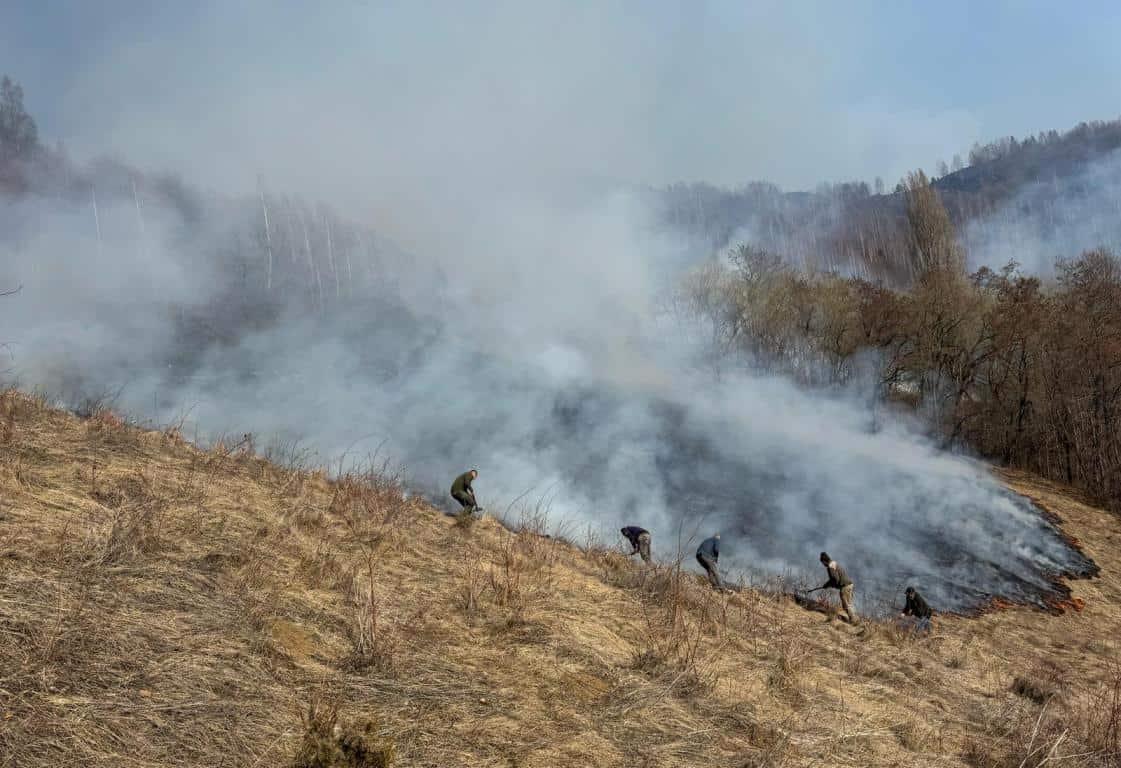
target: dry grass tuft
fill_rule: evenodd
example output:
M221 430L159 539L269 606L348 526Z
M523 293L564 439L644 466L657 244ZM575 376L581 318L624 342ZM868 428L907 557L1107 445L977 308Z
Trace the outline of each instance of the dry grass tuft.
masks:
M726 648L722 642L710 642L710 635L719 634L721 627L716 616L727 617L715 604L722 599L706 587L699 587L694 578L677 567L639 569L645 575L639 586L645 598L642 605L646 629L644 645L633 656L631 668L649 673L668 673L676 695L687 698L712 690L719 683L720 671L713 662ZM649 599L656 594L659 599Z
M327 514L343 523L349 532L352 542L371 552L375 550L384 543L393 544L399 532L399 517L406 506L404 498L404 488L400 477L396 475L382 474L374 470L366 470L347 473L334 482Z
M1013 692L1038 704L1044 703L1059 692L1045 681L1028 676L1017 676L1014 680L1012 688Z
M1121 765L1121 662L1115 661L1104 679L1095 686L1091 686L1085 693L1077 713L1077 722L1081 723L1084 741L1095 750L1106 755L1112 755L1118 764Z
M337 552L330 543L324 540L320 540L315 543L315 548L301 550L298 554L298 569L302 578L306 584L316 589L343 590L348 584L345 566Z
M351 646L350 653L344 663L347 668L357 671L375 670L384 674L392 673L395 669L398 644L393 627L386 622L380 607L372 574L363 575L357 573L352 576L350 595L351 617L347 633Z
M796 703L801 703L805 696L803 688L804 678L803 674L810 651L802 639L796 635L791 634L779 638L775 645L776 652L773 666L767 680L768 685L773 691L789 698Z
M500 546L498 562L491 565L488 576L489 584L494 600L497 605L509 608L512 613L520 616L525 607L525 593L523 589L523 582L526 572L526 562L517 545L517 537L506 537Z
M742 768L777 768L792 764L789 760L792 751L791 734L786 729L768 724L757 722L753 722L748 725L747 734L753 748L742 764Z
M91 468L91 496L108 509L108 515L91 521L86 533L85 550L90 561L104 566L136 563L142 558L159 552L163 545L162 540L163 528L169 500L154 490L151 481L141 473L137 472L109 482L97 482L95 468Z
M341 718L338 702L313 695L306 712L303 716L304 736L290 768L389 768L396 760L396 746L379 738L377 723L373 720L349 721Z
M1086 758L1092 756L1070 743L1070 731L1063 719L1045 705L1035 717L1015 707L1006 708L981 723L986 731L984 735L968 739L961 756L966 764L978 768L1039 768L1054 762L1068 760L1073 757Z
M1014 693L1038 704L1042 704L1054 697L1063 693L1069 686L1069 674L1061 667L1048 659L1042 659L1030 671L1016 676L1013 682L1012 689Z
M15 438L16 411L19 400L15 393L9 390L0 394L0 445L7 446L11 445Z
M484 571L480 555L477 551L467 557L460 592L460 599L459 608L469 617L474 617L478 611L483 592L486 585Z

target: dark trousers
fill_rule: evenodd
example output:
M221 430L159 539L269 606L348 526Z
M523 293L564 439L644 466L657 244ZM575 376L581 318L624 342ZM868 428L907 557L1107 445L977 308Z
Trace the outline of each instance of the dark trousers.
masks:
M903 616L899 623L901 629L912 632L917 635L929 635L932 630L932 621L931 617L908 616Z
M703 567L706 572L709 582L714 589L724 589L723 583L717 571L716 564L712 559L703 554L699 553L696 555L698 563Z
M458 491L451 494L455 500L459 502L464 509L473 509L477 506L473 494L465 491Z

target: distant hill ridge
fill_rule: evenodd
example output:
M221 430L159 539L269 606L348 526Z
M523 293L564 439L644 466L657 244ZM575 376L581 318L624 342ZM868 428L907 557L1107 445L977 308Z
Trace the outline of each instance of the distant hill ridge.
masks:
M821 185L813 192L785 192L770 182L751 182L733 190L703 183L677 184L651 192L664 220L715 253L744 241L779 254L792 263L906 284L918 271L914 262L914 244L908 239L903 181L890 191L881 184L858 181ZM1082 123L1065 133L1053 130L1019 140L1009 137L972 148L968 165L930 180L959 231L972 222L993 213L1033 185L1052 183L1054 197L1077 191L1079 178L1109 158L1121 145L1121 120ZM1043 192L1036 194L1035 207L1056 203ZM1106 169L1110 177L1117 175L1111 165Z

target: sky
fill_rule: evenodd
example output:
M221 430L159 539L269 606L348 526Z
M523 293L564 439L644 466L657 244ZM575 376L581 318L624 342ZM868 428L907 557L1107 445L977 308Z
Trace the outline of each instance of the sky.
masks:
M176 170L198 184L233 192L252 190L260 173L273 185L388 216L403 203L434 216L484 187L489 195L519 195L530 189L705 181L730 187L761 178L791 189L811 188L821 181L885 178L889 186L907 171L966 153L973 142L1116 117L1121 110L1121 6L1114 3L970 2L521 2L467 3L256 0L191 2L8 0L0 30L0 68L21 82L45 138L63 141L77 158L114 153L143 168Z

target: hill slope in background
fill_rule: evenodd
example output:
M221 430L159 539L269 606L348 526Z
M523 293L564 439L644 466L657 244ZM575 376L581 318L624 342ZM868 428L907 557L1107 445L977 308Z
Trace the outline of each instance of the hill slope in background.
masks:
M143 252L153 246L147 229L167 227L174 236L165 246L194 265L213 270L221 295L198 312L188 312L184 331L206 332L212 341L221 341L233 324L267 321L283 302L322 311L401 279L425 286L448 283L447 266L432 261L432 254L410 254L371 228L345 220L324 204L310 205L298 196L267 194L260 179L255 198L232 199L185 184L175 174L142 172L117 159L103 158L77 164L64 149L41 141L35 120L24 108L22 88L5 77L0 87L0 203L0 247L28 236L38 218L26 208L33 202L68 216L69 235L88 250L126 246ZM1115 214L1121 199L1121 120L1084 122L1066 131L1049 130L1019 139L1008 136L970 150L967 165L956 157L952 173L944 162L933 182L975 266L1000 267L1012 259L1034 271L1049 272L1055 261L1098 247L1121 248L1121 231ZM905 179L893 188L878 178L873 186L864 181L820 184L814 191L784 192L772 183L753 180L734 190L696 182L646 192L657 220L695 244L697 258L744 243L776 253L792 264L909 286L924 269L924 258L907 223ZM397 268L403 262L412 265L411 273Z
M645 570L611 550L543 536L543 515L528 511L517 534L488 518L466 527L408 496L393 479L374 473L329 481L323 474L275 464L253 455L252 438L205 453L174 432L134 429L104 410L82 420L12 391L3 396L0 424L0 766L309 765L310 750L338 740L371 746L368 765L460 766L1038 765L1044 758L1079 755L1079 765L1118 765L1121 675L1116 661L1121 620L1121 522L1051 484L1011 473L1005 482L1052 512L1101 567L1101 578L1072 584L1079 609L1058 616L1020 607L973 618L941 617L929 639L912 639L875 622L856 628L776 594L752 591L717 597L692 574L663 565Z
M1121 247L1121 229L1114 223L1121 194L1121 168L1116 151L1121 147L1121 120L1084 122L1065 132L1052 130L1018 140L1012 136L972 148L968 164L931 179L970 257L970 265L999 268L1012 259L1034 272L1049 273L1058 258L1075 258L1084 250ZM652 195L666 223L714 252L743 243L770 251L797 265L907 285L922 271L922 256L907 223L905 181L886 193L878 179L874 188L864 181L821 185L813 192L784 192L771 183L753 182L733 190L705 184L677 184Z

